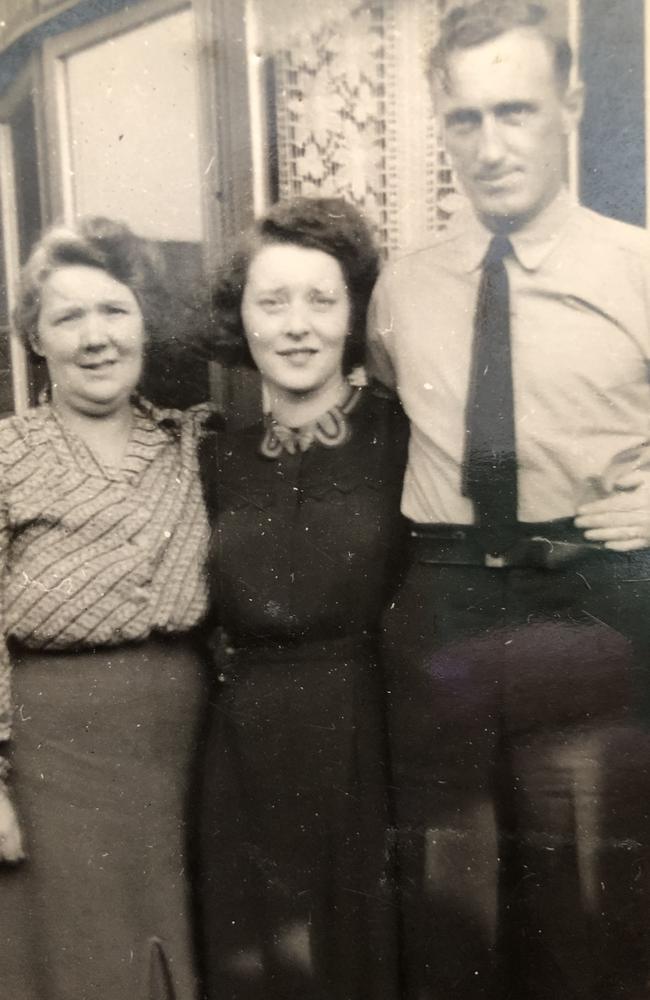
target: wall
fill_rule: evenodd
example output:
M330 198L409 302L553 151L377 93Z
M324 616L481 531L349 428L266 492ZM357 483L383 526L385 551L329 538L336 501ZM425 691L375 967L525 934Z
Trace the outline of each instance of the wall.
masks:
M1 46L5 47L10 44L22 33L40 23L43 19L47 19L74 5L74 0L0 0L0 36Z
M638 225L646 224L646 154L647 137L645 127L645 19L650 17L641 0L585 0L581 37L581 55L582 71L587 89L587 99L581 134L580 194L585 203L601 212Z

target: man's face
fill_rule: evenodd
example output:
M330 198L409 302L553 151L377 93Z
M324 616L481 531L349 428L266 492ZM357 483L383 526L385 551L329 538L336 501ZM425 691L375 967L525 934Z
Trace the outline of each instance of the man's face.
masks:
M448 57L445 85L440 87L441 109L445 126L446 144L461 182L477 213L490 228L496 231L515 230L536 216L554 198L563 181L566 136L579 120L582 104L580 87L564 89L557 77L552 53L544 38L533 29L522 28L511 31L475 47L455 50Z

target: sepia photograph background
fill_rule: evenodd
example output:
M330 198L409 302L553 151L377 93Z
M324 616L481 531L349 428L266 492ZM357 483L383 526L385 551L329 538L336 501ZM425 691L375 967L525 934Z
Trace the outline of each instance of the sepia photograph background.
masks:
M0 415L21 411L36 400L44 377L11 334L10 319L17 274L31 244L47 223L96 213L125 220L139 234L156 241L166 261L175 299L188 308L170 328L166 355L150 363L148 393L162 403L185 406L210 396L237 421L248 421L260 403L256 378L247 372L223 372L190 351L193 295L252 217L283 195L340 193L362 209L374 226L383 251L388 257L431 242L463 201L442 143L424 71L424 54L436 37L444 0L205 0L186 3L170 0L3 0L0 9ZM645 52L650 16L644 0L553 0L554 16L566 24L589 95L581 128L566 150L567 183L587 207L642 227L647 224L648 161Z

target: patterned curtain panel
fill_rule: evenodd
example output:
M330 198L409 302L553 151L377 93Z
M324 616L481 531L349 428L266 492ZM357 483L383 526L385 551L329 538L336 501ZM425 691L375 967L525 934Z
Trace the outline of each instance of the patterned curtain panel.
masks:
M379 0L373 4L350 1L344 14L315 23L290 38L275 53L275 103L279 191L281 197L296 195L341 194L362 209L375 226L383 248L389 255L426 244L447 222L458 198L449 164L440 142L425 71L426 54L435 41L440 7L434 0Z

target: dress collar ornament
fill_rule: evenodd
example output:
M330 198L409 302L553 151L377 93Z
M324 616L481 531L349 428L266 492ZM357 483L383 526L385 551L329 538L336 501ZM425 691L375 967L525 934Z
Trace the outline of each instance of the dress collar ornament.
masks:
M299 428L286 427L269 414L265 417L265 431L260 447L260 453L267 458L276 459L284 452L292 455L306 452L315 441L328 448L338 447L349 439L350 433L348 417L359 401L363 388L351 386L343 402L333 407L317 419Z

